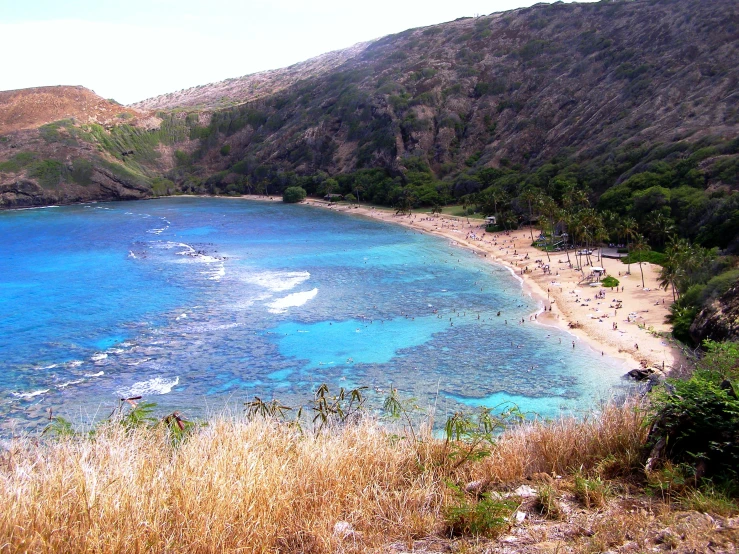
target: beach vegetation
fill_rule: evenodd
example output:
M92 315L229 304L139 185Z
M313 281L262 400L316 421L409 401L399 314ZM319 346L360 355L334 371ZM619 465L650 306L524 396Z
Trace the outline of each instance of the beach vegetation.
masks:
M614 277L609 275L602 279L601 284L604 287L611 288L618 287L620 283L619 280Z
M303 188L299 187L288 187L283 194L283 202L288 203L296 203L300 202L306 198L307 193Z

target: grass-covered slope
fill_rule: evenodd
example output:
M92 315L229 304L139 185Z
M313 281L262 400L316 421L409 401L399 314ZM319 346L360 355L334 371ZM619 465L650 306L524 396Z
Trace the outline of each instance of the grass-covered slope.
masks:
M332 552L436 552L441 551L534 553L543 551L598 552L622 546L624 552L651 551L666 544L680 552L729 547L737 541L736 505L722 493L689 487L678 469L668 465L646 477L643 472L646 432L643 410L631 406L605 409L596 420L528 424L509 431L491 443L462 432L462 439L449 441L411 432L408 427L382 428L369 421L331 425L318 432L255 414L250 420L217 420L191 433L184 441L163 423L153 428L133 424L130 416L99 429L94 437L65 437L41 444L28 439L14 440L0 458L0 500L5 509L0 522L0 537L5 552L94 552L98 551L327 553Z

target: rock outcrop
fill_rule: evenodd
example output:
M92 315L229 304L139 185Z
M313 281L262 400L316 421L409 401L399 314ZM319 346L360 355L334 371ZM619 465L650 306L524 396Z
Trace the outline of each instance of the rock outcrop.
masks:
M718 341L731 340L739 340L739 281L726 292L701 311L694 321L690 328L691 337L698 343L706 339Z

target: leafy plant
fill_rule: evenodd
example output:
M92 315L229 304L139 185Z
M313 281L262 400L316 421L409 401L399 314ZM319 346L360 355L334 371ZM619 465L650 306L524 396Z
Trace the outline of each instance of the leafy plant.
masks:
M510 527L510 518L519 505L511 500L504 500L495 498L489 493L484 493L479 501L469 500L458 486L448 483L453 492L455 499L455 503L446 507L444 513L448 529L451 536L484 536L490 538L496 537L505 531Z
M179 412L175 411L161 419L157 424L164 426L168 433L172 447L176 447L183 443L194 431L197 427L194 423L183 418Z
M517 406L507 403L502 405L506 407L496 415L496 411L500 406L492 408L481 408L475 413L458 412L449 417L445 424L445 442L444 449L448 458L454 462L454 469L469 461L476 461L489 456L497 435L503 431L513 423L523 421L524 417Z
M557 520L561 518L563 514L561 505L559 501L556 489L550 485L544 485L539 488L536 500L535 507L539 513L548 519Z
M150 402L139 402L141 395L136 397L124 398L120 399L118 405L111 414L109 420L118 423L128 430L144 427L150 427L157 423L158 419L152 415L157 404Z
M328 386L324 383L317 389L314 399L312 409L315 413L313 420L314 424L318 423L318 431L322 430L325 426L335 423L342 424L346 422L352 417L357 415L363 408L366 398L361 392L368 387L359 387L348 391L341 387L338 395L332 396L329 392Z
M611 276L607 276L601 281L601 285L604 287L611 288L619 286L620 283L619 280Z
M260 397L255 396L253 400L245 403L247 417L252 418L256 417L285 419L288 412L293 410L293 408L284 405L277 400L273 399L268 402L264 402ZM298 413L301 414L302 410Z
M610 485L599 477L591 478L586 478L580 471L574 475L574 492L577 497L588 509L592 507L603 507L607 499L612 493Z
M415 399L401 399L396 388L391 388L390 393L386 398L383 405L383 410L389 420L404 420L404 426L411 435L414 443L417 441L417 436L411 416L412 412L418 410Z
M76 433L71 422L64 418L59 416L52 416L50 411L49 422L42 431L42 436L47 434L56 438L76 436Z
M648 469L654 468L661 459L667 459L679 464L687 464L694 468L697 478L714 475L722 478L735 479L739 465L739 401L730 380L715 371L702 369L687 380L673 380L654 394L649 443L652 449ZM734 358L735 364L739 358Z

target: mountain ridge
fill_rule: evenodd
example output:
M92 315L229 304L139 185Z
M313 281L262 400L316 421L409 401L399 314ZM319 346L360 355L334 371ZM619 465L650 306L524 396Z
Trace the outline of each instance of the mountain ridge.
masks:
M34 202L83 201L85 193L65 197L71 173L63 168L40 185L38 163L45 159L72 168L75 156L96 164L100 159L116 170L124 182L145 182L153 196L163 191L231 194L264 190L278 191L312 176L337 176L345 189L355 171L381 171L384 178L399 181L367 199L393 205L408 185L421 176L438 191L418 200L427 204L481 190L480 171L532 171L558 160L581 166L577 178L592 190L593 200L650 162L659 147L670 160L707 144L728 144L739 135L739 68L739 20L735 3L729 0L706 3L693 0L618 1L582 4L546 4L404 31L275 71L222 82L120 108L120 117L104 121L76 117L17 131L0 128L0 187L23 181L39 184ZM736 190L736 175L722 170L733 147L722 154L699 160L705 190ZM0 206L15 206L19 200L0 191ZM248 86L261 78L272 83L251 91ZM233 94L221 103L222 93Z
M145 110L156 110L186 107L212 109L222 108L234 103L246 103L278 92L307 76L315 76L323 74L337 67L366 48L372 41L358 43L347 48L328 52L286 67L262 71L220 81L192 87L175 92L160 95L129 104L133 108Z

